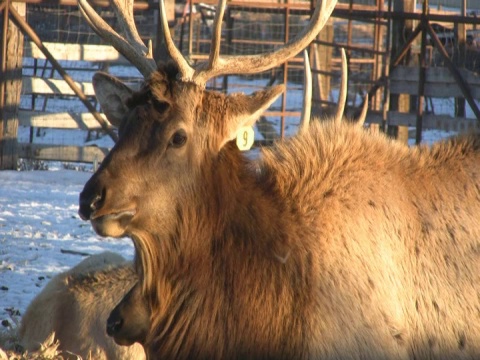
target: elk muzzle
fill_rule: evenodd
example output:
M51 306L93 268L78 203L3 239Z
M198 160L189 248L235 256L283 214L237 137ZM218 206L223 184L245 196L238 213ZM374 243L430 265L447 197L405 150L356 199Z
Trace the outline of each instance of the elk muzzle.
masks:
M79 200L79 216L85 221L90 220L96 233L102 236L121 237L126 234L126 230L136 212L135 206L126 204L121 205L117 204L119 196L113 196L113 191L108 192L105 188L98 186L98 182L92 180L88 181L80 195Z
M113 337L115 342L120 345L129 346L136 342L143 344L145 343L150 326L150 313L141 292L141 288L137 283L124 297L120 302L113 310L107 320L106 331L109 336Z

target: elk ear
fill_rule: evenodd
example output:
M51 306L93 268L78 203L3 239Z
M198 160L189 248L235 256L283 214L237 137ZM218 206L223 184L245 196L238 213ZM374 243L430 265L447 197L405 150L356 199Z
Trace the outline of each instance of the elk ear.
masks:
M225 143L233 139L237 136L237 132L244 126L251 126L258 120L260 116L278 97L285 89L285 85L278 85L273 87L256 92L250 95L238 94L239 93L230 95L229 104L229 108L230 116L228 116L229 122L226 129L227 133L225 139Z
M118 127L126 113L128 112L128 108L126 105L126 100L132 95L133 91L118 79L106 73L99 72L93 75L93 85L96 96L101 106L102 110L111 124Z

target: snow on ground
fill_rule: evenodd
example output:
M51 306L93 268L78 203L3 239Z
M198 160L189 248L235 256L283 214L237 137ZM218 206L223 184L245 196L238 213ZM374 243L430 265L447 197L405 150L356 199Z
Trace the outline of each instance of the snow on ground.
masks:
M130 239L117 239L101 238L93 232L90 223L82 221L77 214L79 193L92 173L54 168L48 171L0 171L0 321L7 325L5 321L14 326L18 317L10 317L18 310L22 315L29 303L53 275L72 267L82 260L84 256L63 252L64 250L92 254L108 250L120 253L127 258L133 258L133 246Z

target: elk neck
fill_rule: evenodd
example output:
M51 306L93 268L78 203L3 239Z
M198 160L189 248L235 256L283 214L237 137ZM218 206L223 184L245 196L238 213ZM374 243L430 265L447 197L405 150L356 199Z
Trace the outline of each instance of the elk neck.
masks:
M254 351L264 351L270 354L278 353L278 358L292 358L295 354L286 352L284 347L289 347L281 340L288 337L298 319L287 313L287 309L280 306L296 296L282 280L286 273L298 287L306 287L311 281L311 262L301 263L294 260L298 249L288 249L287 239L280 235L286 224L283 220L282 207L259 176L256 160L252 161L239 152L234 143L228 143L210 163L202 168L202 180L192 194L196 201L183 201L177 212L181 220L176 235L176 259L161 260L162 268L150 290L151 307L157 315L152 324L146 347L153 354L162 354L176 358L189 358L197 356L198 346L202 346L202 357L213 359L239 357L243 353L251 357ZM256 322L263 322L252 311L252 305L262 299L260 306L265 308L264 315L272 319L267 330L263 328ZM237 343L229 343L226 336L233 332L240 334ZM310 303L311 299L297 298L296 303ZM302 347L295 343L288 346L296 350Z

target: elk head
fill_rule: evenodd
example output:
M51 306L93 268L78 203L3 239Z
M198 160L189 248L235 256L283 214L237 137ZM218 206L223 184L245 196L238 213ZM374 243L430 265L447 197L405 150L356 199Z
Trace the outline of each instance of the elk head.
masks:
M250 95L238 94L227 95L205 90L205 84L211 78L225 74L247 74L259 72L275 67L298 53L313 40L324 25L333 10L336 1L319 0L309 25L291 42L273 52L255 55L223 57L219 55L222 20L225 8L225 0L220 0L216 11L211 50L208 60L191 67L175 46L169 32L163 1L161 3L162 24L167 48L173 61L159 66L158 70L154 70L154 63L138 36L133 20L133 1L113 0L114 8L126 34L126 38L116 33L95 13L86 0L79 0L80 9L94 30L139 68L146 78L145 86L136 94L116 79L100 72L94 76L93 82L96 94L104 112L111 123L119 127L119 140L98 170L86 184L80 196L79 214L83 219L91 221L96 232L103 236L121 237L152 226L163 229L163 235L167 236L173 232L173 218L177 217L176 204L184 198L184 190L197 186L198 173L207 167L209 161L218 157L226 143L235 138L240 128L253 124L259 116L283 92L284 86L276 86ZM156 197L150 196L154 190Z
M143 296L140 285L137 282L112 311L107 321L106 331L109 336L113 337L116 343L120 345L129 346L136 342L143 344L145 343L150 326L150 311Z

